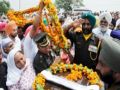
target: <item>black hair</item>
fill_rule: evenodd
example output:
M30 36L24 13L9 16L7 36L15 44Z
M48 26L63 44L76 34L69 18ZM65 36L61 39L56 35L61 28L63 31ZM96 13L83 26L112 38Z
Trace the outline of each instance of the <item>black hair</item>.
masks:
M24 25L22 29L23 34L24 34L27 28L31 25L32 25L32 23L28 23Z

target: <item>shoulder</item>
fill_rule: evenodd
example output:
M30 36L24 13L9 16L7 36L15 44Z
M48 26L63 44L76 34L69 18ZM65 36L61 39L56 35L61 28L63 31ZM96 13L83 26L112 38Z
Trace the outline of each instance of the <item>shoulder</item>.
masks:
M34 61L39 61L37 60L43 59L43 54L42 54L38 51L34 59Z
M4 62L1 64L0 65L1 73L3 71L7 71L7 64Z
M100 31L99 27L95 28L91 31L94 33L99 33Z
M30 33L28 33L25 37L24 41L25 40L32 40L31 36L30 38Z
M108 32L112 32L112 30L110 29L108 29Z
M7 64L8 63L4 62L3 61L2 66L7 69Z
M112 30L110 29L108 29L106 33L109 35L111 34Z
M20 41L19 37L17 35L15 38L16 41Z

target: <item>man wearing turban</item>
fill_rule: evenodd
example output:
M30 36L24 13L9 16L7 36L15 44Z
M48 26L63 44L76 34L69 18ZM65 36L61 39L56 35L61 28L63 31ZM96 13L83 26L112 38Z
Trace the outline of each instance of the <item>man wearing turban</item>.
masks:
M106 90L120 90L120 40L111 38L112 37L104 37L101 48L102 48L100 52L99 59L99 61L96 67L96 69L100 71L101 75L101 79L107 84L109 84L104 86L108 86Z
M99 17L100 21L100 23L99 27L98 27L94 29L93 29L92 33L93 32L95 36L101 39L105 36L108 36L109 38L111 31L109 28L109 24L111 23L112 19L112 18L111 14L107 12L102 12L104 13L101 13Z
M98 43L97 44L96 39L93 37L92 30L94 28L96 21L95 16L89 13L86 13L82 15L82 21L81 19L73 22L73 23L66 27L64 27L65 34L67 38L71 40L72 44L73 42L75 46L75 55L73 61L73 63L80 64L80 63L84 65L89 67L90 68L95 69L97 62L98 47L97 49ZM82 25L81 30L80 32L77 31L76 33L76 27L80 27L80 25Z

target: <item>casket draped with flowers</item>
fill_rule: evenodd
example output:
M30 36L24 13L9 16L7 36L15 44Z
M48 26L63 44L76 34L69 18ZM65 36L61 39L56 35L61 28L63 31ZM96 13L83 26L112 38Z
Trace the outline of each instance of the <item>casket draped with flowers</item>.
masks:
M56 64L51 66L50 69L42 71L40 74L38 74L33 84L33 89L36 90L43 90L41 89L46 90L100 90L100 89L102 86L102 84L98 75L98 74L91 69L87 68L86 66L84 67L83 68L82 64L78 65L74 64L66 64L60 63L62 64Z

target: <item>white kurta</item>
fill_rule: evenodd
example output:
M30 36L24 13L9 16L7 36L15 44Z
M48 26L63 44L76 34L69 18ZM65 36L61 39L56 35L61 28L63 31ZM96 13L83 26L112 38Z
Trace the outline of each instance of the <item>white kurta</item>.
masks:
M23 44L24 54L26 57L27 58L32 59L30 60L34 60L35 55L37 54L38 50L37 46L33 40L30 36L28 32L27 36L26 36Z
M96 28L92 30L92 31L94 35L100 39L102 39L104 37L110 37L110 34L112 30L108 29L107 30L107 31L103 33L100 29L99 27Z

